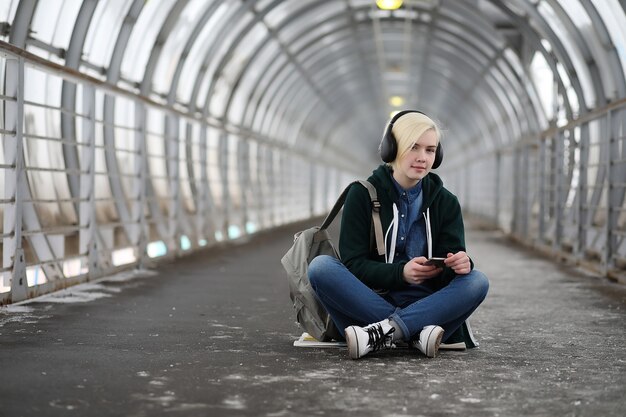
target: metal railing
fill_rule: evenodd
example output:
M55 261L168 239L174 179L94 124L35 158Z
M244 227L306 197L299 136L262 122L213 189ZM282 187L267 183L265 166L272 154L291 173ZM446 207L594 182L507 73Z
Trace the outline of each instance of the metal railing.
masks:
M3 139L0 154L0 210L3 226L0 236L3 258L0 286L0 304L12 303L129 268L144 268L163 258L170 258L291 222L320 215L326 211L341 188L352 177L336 167L322 165L282 144L238 126L225 125L213 118L203 119L129 90L113 85L45 60L4 42L0 42L0 73L6 90L0 92L0 133ZM68 91L76 95L76 108L62 108L60 96Z
M486 156L480 161L473 161L451 178L463 177L463 181L455 181L453 186L464 190L463 209L498 226L518 241L550 253L554 256L588 268L600 275L626 284L626 100L622 99L591 112L560 127L552 127L536 137L518 141L515 145ZM512 184L504 185L496 183L511 180ZM490 169L483 168L490 164Z

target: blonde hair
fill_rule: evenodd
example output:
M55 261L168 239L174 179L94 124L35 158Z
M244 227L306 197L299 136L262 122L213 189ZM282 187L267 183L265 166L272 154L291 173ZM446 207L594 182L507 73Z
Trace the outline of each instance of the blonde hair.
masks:
M438 142L441 140L441 132L440 128L436 122L425 114L416 112L412 112L403 115L396 120L392 128L392 133L396 140L397 144L397 157L389 164L392 166L407 153L425 132L432 129L436 134Z

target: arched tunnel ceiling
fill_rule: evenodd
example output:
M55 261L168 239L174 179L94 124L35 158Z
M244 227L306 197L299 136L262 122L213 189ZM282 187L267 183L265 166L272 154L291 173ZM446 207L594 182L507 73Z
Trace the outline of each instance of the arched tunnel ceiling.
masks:
M369 167L377 163L377 146L385 121L393 109L418 108L441 120L446 132L446 148L450 154L466 156L479 149L495 150L548 128L550 123L563 124L609 102L626 97L624 27L624 3L617 0L405 0L400 10L380 11L373 0L284 0L230 1L189 0L41 1L4 1L4 40L28 51L185 112L204 117L312 156L331 155L344 166ZM546 109L540 98L542 88L529 72L537 53L551 73L551 84L556 85L552 108ZM388 102L393 95L405 102L396 108ZM64 89L64 103L68 106L75 104Z

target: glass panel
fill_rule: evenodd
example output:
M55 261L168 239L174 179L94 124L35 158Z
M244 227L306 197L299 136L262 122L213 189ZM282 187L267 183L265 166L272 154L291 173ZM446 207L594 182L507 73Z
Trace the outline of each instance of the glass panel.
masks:
M578 48L573 41L564 27L561 21L550 6L542 1L538 6L538 10L545 19L552 29L565 49L565 51L572 62L577 77L580 82L582 88L585 101L588 107L594 107L596 104L596 96L591 79L588 67Z
M222 19L229 7L229 4L221 4L204 25L191 48L183 67L179 83L177 96L177 100L185 103L189 103L199 72L208 49L216 36L215 30L216 26Z
M229 119L238 124L242 123L242 118L247 107L251 104L251 100L253 93L252 89L258 84L259 80L272 64L272 59L280 50L280 46L274 40L270 39L254 63L246 71L243 75L232 104L228 117Z
M179 169L180 189L182 205L185 213L195 213L195 206L194 197L192 191L191 184L194 179L189 176L189 164L193 169L194 154L188 154L187 149L187 144L190 143L190 149L193 149L191 145L192 141L192 137L190 137L192 129L187 130L187 122L181 118L179 122Z
M555 94L554 75L543 55L537 51L531 60L530 69L530 77L534 84L547 119L551 120L554 116L554 100Z
M230 15L228 19L224 19L219 23L223 24L215 29L223 31L226 30L226 36L220 39L220 44L210 61L208 67L202 75L203 78L202 87L198 96L197 103L199 107L205 107L205 103L210 85L222 74L215 74L224 57L235 38L250 22L253 18L253 15L249 13L242 14L238 14L236 22L231 22L234 16ZM228 25L228 30L223 27Z
M99 2L92 18L86 38L83 50L83 59L99 67L108 67L109 63L123 20L132 4L133 3L125 0L110 0L106 2Z
M37 39L56 47L66 49L69 45L72 33L81 5L81 1L77 0L50 0L45 2L39 2L36 8L31 25L31 34ZM37 48L28 47L27 50L47 58L50 54Z
M218 144L219 140L219 131L213 128L207 128L207 150L208 154L207 163L207 172L210 191L211 189L214 204L217 210L221 211L223 207L223 197L222 174L219 148Z
M609 66L608 57L605 49L601 42L589 16L586 11L579 2L570 1L566 2L561 1L564 10L568 15L581 34L582 39L586 42L593 58L596 62L604 88L604 94L608 97L612 99L615 92L615 83Z
M0 3L0 22L6 22L12 24L15 17L15 15L19 1L17 0L12 0L8 1L6 0ZM0 35L0 40L7 42L8 40L8 34L4 35Z
M258 23L247 33L233 53L228 63L223 69L220 80L218 82L211 101L210 114L222 116L225 110L224 106L227 104L229 95L231 94L234 83L241 72L243 67L248 63L250 56L260 47L259 44L266 42L267 29L263 24Z
M598 11L607 27L610 36L615 46L621 62L625 78L626 76L626 18L625 11L620 5L617 0L592 0L592 2Z
M259 80L255 85L254 91L252 93L252 97L249 104L243 125L248 126L252 125L252 119L255 112L262 109L259 105L259 103L264 96L267 87L275 80L277 71L285 65L289 65L287 61L288 59L284 53L279 55L273 55L270 64L265 69Z
M154 79L154 90L161 93L168 93L171 85L172 79L182 52L191 33L196 26L198 21L202 16L202 12L206 7L210 7L210 3L205 0L194 0L186 6L176 23L176 25L168 36L163 49L162 54L156 69Z
M175 1L176 0L159 0L146 2L135 24L125 51L121 69L123 78L138 82L142 80L150 54L156 38L163 23Z

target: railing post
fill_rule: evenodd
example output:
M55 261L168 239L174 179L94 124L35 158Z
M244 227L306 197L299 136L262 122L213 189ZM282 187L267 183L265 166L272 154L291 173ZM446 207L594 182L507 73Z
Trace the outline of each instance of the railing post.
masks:
M149 237L149 231L146 219L145 211L147 198L146 194L147 174L147 163L148 165L146 146L146 110L145 105L135 100L135 131L134 135L135 143L135 150L133 178L133 191L134 201L132 205L131 217L137 228L138 232L133 243L136 245L137 269L144 269L148 260L147 248Z
M12 201L5 205L3 230L6 237L3 241L3 255L4 281L5 285L10 284L10 302L16 302L26 299L28 294L28 285L26 273L26 265L22 240L24 196L22 194L22 190L26 189L26 176L23 149L24 107L24 58L13 58L7 57L5 80L6 96L15 98L15 100L5 100L4 125L6 131L13 132L4 135L3 146L6 163L14 168L5 170L4 199Z
M564 213L564 200L563 196L564 192L565 184L564 180L565 174L563 158L565 149L564 144L565 137L563 132L561 131L555 135L554 157L555 167L554 171L555 177L554 189L555 209L554 213L555 227L555 233L553 247L555 250L560 252L564 249L562 247L563 237L564 221L563 217Z
M589 160L590 134L589 123L587 122L580 127L579 162L578 198L578 233L576 253L576 257L581 260L587 257L585 253L587 246L587 230L590 224L588 217L589 210L587 205L588 191L588 168Z
M179 217L182 213L180 211L180 188L179 157L180 153L179 132L179 120L176 116L166 115L166 122L167 120L165 131L167 171L170 196L168 207L168 232L167 243L168 251L176 256L181 253L180 246L180 238Z
M603 271L604 275L608 275L609 271L614 268L614 256L617 252L617 237L615 233L617 229L617 223L619 211L618 202L616 197L619 179L617 174L619 170L616 165L620 157L619 146L619 142L617 136L618 123L616 122L618 118L613 118L613 110L608 112L606 120L609 137L608 143L609 149L607 161L607 203L606 234L606 244L605 257L603 260Z
M83 84L83 125L82 129L83 135L83 144L81 158L80 192L79 215L80 228L79 233L79 254L87 257L88 267L88 277L93 278L101 274L99 261L95 201L95 90L93 86L88 84Z

